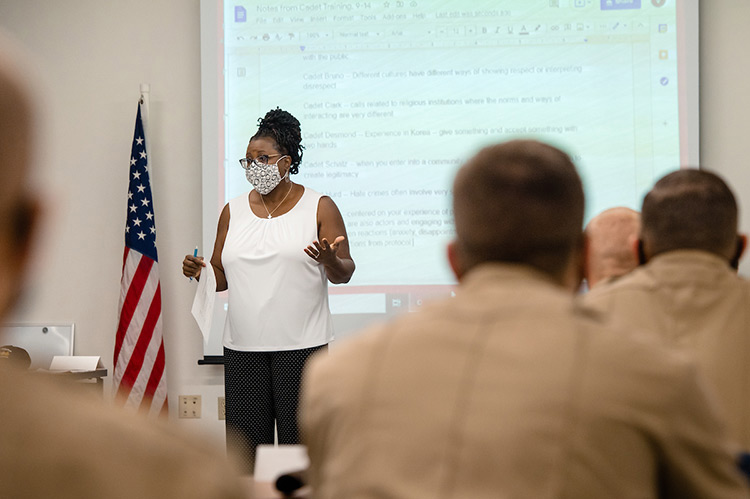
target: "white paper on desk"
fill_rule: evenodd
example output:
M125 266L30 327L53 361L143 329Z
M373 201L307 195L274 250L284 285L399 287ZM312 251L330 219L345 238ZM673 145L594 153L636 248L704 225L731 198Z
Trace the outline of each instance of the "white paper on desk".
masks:
M193 316L197 322L204 338L204 345L208 343L212 322L216 291L216 280L212 266L209 262L206 266L202 268L191 311Z
M94 371L103 367L99 356L53 356L49 370L52 371L56 371L85 372Z

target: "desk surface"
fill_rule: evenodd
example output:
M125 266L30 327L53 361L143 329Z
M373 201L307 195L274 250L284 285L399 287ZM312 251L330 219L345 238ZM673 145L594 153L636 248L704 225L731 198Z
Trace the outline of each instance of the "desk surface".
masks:
M55 376L61 376L70 379L76 380L91 379L95 379L100 380L107 375L108 372L106 368L99 368L94 370L88 371L43 371L46 373Z

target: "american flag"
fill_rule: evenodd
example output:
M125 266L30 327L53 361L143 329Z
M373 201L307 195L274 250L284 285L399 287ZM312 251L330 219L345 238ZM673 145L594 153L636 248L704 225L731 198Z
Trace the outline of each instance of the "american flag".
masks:
M124 257L121 282L120 311L114 351L114 364L113 387L115 399L126 406L154 415L167 413L167 394L164 347L162 335L161 298L156 241L156 233L144 132L139 103L131 152Z

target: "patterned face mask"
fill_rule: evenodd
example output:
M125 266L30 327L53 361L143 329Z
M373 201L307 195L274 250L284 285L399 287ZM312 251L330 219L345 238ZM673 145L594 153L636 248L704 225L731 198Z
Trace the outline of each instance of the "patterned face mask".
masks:
M287 156L282 156L274 164L260 163L254 160L250 163L249 167L246 171L246 178L253 186L256 191L262 195L267 195L281 182L282 178L279 173L277 162ZM284 177L288 175L287 171Z

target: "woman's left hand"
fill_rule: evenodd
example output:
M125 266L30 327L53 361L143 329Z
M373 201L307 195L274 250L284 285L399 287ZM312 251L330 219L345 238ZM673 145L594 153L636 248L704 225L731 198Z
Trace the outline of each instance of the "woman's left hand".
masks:
M333 243L329 243L326 238L322 238L319 242L314 240L313 244L304 249L306 254L315 261L324 265L331 265L336 263L338 247L340 243L345 240L345 236L337 236Z

